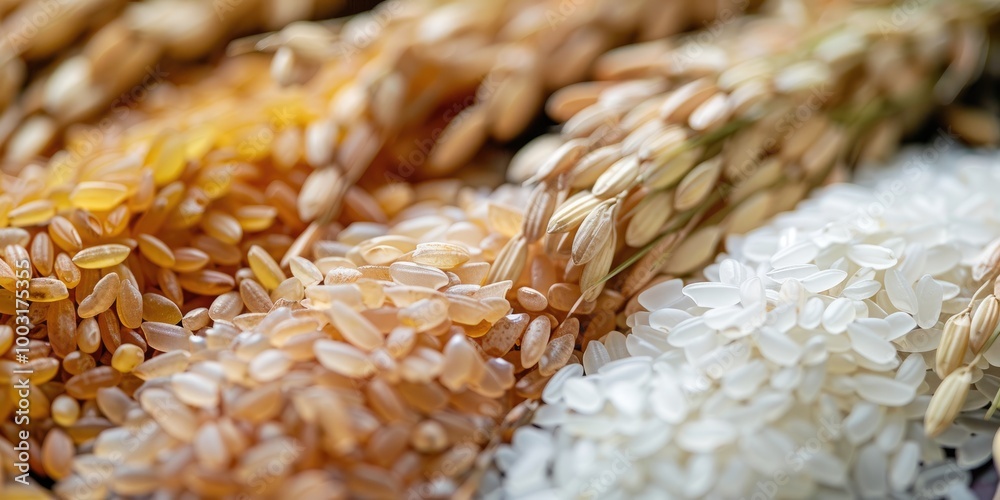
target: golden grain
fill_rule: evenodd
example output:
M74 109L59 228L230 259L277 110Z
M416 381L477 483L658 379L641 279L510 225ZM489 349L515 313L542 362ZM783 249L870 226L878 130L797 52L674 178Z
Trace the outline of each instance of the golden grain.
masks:
M121 283L119 276L115 273L109 273L96 283L92 292L79 302L77 313L79 317L84 318L93 317L109 309L116 300L119 294Z
M969 344L970 330L972 322L971 316L967 311L952 317L946 322L939 346L935 354L935 372L943 379L959 367L962 363Z
M973 353L980 353L987 341L1000 323L1000 302L995 295L989 294L980 304L973 315L970 330L969 345Z
M82 269L100 269L113 266L125 261L131 251L129 247L119 244L105 244L91 247L81 250L74 255L72 259L73 263L78 267Z
M924 417L924 426L925 432L930 438L938 435L951 425L963 406L968 394L968 389L972 381L971 367L960 367L946 376L932 396Z

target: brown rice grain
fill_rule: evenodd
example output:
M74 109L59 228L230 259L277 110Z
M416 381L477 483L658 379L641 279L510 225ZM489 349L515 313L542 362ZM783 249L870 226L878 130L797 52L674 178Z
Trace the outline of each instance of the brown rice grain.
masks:
M503 356L514 347L515 344L521 339L529 325L530 317L526 314L511 314L503 317L493 325L489 332L480 339L480 344L486 354L497 357Z
M64 370L71 375L76 375L84 372L97 366L97 361L89 354L79 351L74 351L64 357L62 365Z
M63 431L59 429L54 429L46 434L41 448L42 456L43 469L48 477L57 480L63 479L71 474L72 470L72 463L75 452L75 447L71 438Z
M201 220L201 226L207 235L217 239L224 243L234 245L240 243L243 237L243 229L239 221L234 217L228 214L218 211L212 211L208 212Z
M49 236L46 232L38 232L32 240L29 252L31 263L41 276L48 276L53 272L54 258L55 256L52 242Z
M55 257L54 268L55 274L62 282L66 284L67 288L75 288L80 282L82 278L81 271L72 261L68 254L61 252ZM0 267L6 264L0 261Z
M181 322L183 327L191 331L197 331L209 325L210 319L207 308L202 307L200 308L192 309L182 317ZM162 321L167 323L176 324L176 322ZM154 319L147 319L147 321L157 321Z
M543 376L548 376L553 374L565 365L569 360L573 353L576 337L576 335L568 334L553 338L546 347L542 356L538 363L539 373Z
M103 345L108 353L112 353L122 344L120 323L112 310L109 309L97 315L97 320Z
M249 250L247 256L250 267L261 284L268 290L272 290L278 286L280 282L286 279L285 275L274 259L260 246L254 245Z
M154 264L161 267L171 268L175 265L176 261L173 251L168 245L159 239L152 235L144 234L139 234L136 238L138 242L138 247L141 253Z
M152 292L148 292L142 295L142 319L146 321L172 324L176 324L180 322L182 318L181 311L173 301L162 295Z
M111 366L116 370L122 373L130 373L143 362L145 357L142 349L136 345L128 344L123 344L113 354Z
M77 326L77 344L81 352L89 354L95 353L100 347L102 342L100 330L97 320L93 318L82 319Z
M66 383L65 388L68 394L76 399L85 400L94 399L98 389L106 387L112 387L118 384L121 379L121 374L109 366L101 366L70 378Z
M24 247L28 247L31 240L31 235L26 229L10 227L8 228L0 228L0 247L5 247L8 245L18 245Z
M80 415L80 406L76 399L68 395L62 394L53 399L51 405L50 413L54 422L58 425L64 427L72 426L76 422Z
M54 354L60 358L64 358L76 350L77 344L77 327L75 310L71 300L66 299L51 304L46 313L46 323L48 335L48 340Z
M257 313L262 313L267 312L273 307L273 303L265 289L256 281L247 279L240 282L238 295L241 297L243 303L250 312Z
M121 281L118 275L114 273L109 273L99 280L94 286L93 291L80 302L77 311L78 317L85 318L93 317L109 309L117 299L120 289Z
M109 267L123 262L128 256L131 250L130 248L124 245L116 244L104 244L83 249L76 253L72 259L77 266L83 269L99 269Z
M119 318L123 325L132 329L139 328L143 318L143 299L138 289L129 280L125 280L120 286L117 299L116 308Z
M195 272L204 268L209 264L210 258L208 254L198 249L190 247L176 248L173 252L175 259L175 263L171 268L174 272L181 273Z
M53 302L62 300L67 298L69 294L65 284L61 281L53 278L31 278L28 284L28 299L33 302Z
M235 279L227 274L218 271L202 269L194 272L177 275L176 282L180 289L199 295L204 295L208 296L219 295L231 290L235 287ZM177 296L170 299L176 303L182 301L179 293ZM164 292L169 291L164 287ZM161 286L165 285L161 280Z
M171 324L155 322L145 322L140 326L150 347L159 351L166 352L178 350L191 350L190 343L191 332L182 327Z
M529 325L520 343L520 359L521 365L525 368L530 368L536 365L546 351L551 331L551 322L547 316L537 316Z
M143 380L150 380L155 378L166 377L185 370L190 364L191 353L186 350L176 350L153 357L145 361L133 370L132 374Z

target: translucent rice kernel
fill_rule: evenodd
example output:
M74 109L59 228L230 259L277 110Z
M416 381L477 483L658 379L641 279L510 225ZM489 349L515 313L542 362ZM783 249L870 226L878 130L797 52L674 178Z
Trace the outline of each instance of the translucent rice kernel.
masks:
M82 249L83 245L81 237L78 231L69 220L61 216L55 216L50 221L48 227L48 232L54 244L66 252L75 253Z
M438 422L431 420L427 420L417 425L413 431L411 436L410 441L415 450L421 453L437 453L443 451L449 445L449 441L447 433L444 427Z
M34 226L42 224L50 220L56 213L56 208L53 202L49 200L36 200L24 204L7 212L9 226L20 227Z
M437 290L449 284L448 276L442 271L433 267L408 262L396 262L389 266L389 272L392 279L398 283L405 285L420 286Z
M172 324L176 324L181 321L182 317L181 311L174 302L162 295L150 292L142 295L142 319L146 321Z
M122 344L114 353L112 357L112 367L122 373L130 373L144 361L145 357L141 348L132 344Z
M247 255L248 262L259 282L269 291L277 287L287 277L270 254L260 246L255 245L250 248Z
M143 322L141 328L150 347L159 351L167 352L178 350L190 350L190 342L191 332L179 326L164 323L150 322Z
M57 279L51 278L33 278L29 280L28 293L28 300L34 302L54 302L68 298L69 294L68 290L63 282Z
M147 154L145 163L153 170L155 184L160 187L175 181L181 176L186 162L185 157L184 136L175 132L165 131L151 146Z
M176 264L176 259L173 251L169 246L159 239L154 236L146 234L141 234L136 237L138 243L138 247L142 255L158 266L167 268L171 268Z
M104 244L83 249L76 253L72 259L73 263L77 266L83 269L100 269L110 267L125 261L131 251L130 247L120 244Z
M243 237L243 229L238 219L228 214L219 211L211 210L201 219L201 226L205 233L225 243L232 244L239 244Z
M433 243L424 243L418 244L416 249L412 254L413 261L418 263L432 266L441 269L451 269L464 263L470 259L470 255L467 249L460 245L438 242Z
M244 232L257 232L262 231L274 225L278 212L274 207L263 205L255 205L251 206L243 206L236 209L234 215L241 226Z
M126 186L114 182L92 181L86 181L78 184L69 195L69 199L73 206L84 209L94 211L108 211L113 209L120 205L126 198L128 194L128 190Z
M176 272L183 273L195 272L204 268L208 265L211 259L207 253L196 248L184 247L173 251L175 262L171 269Z
M52 417L56 424L67 428L77 422L81 412L80 406L76 399L65 394L56 397L52 402L50 411Z
M69 288L75 288L79 283L82 277L80 270L72 261L70 257L65 253L59 253L56 257L54 265L54 271L56 276Z
M67 394L78 399L92 399L96 397L96 393L99 388L115 386L121 381L121 374L110 366L102 366L72 377L67 381L65 387Z
M96 283L92 292L80 302L77 311L78 315L82 318L86 318L93 317L109 309L116 300L118 296L121 284L119 276L115 273L109 273Z
M203 269L195 272L184 273L177 276L177 283L182 289L195 294L211 296L221 294L233 289L236 284L234 278L228 274L212 270Z
M259 382L269 382L283 377L289 370L292 367L293 361L288 355L281 351L276 349L268 349L255 357L248 365L249 373L253 379Z
M116 309L119 319L125 327L133 329L138 328L141 324L143 313L143 306L142 297L140 293L130 280L124 280L120 286L116 303Z
M448 319L449 309L449 304L447 300L440 298L432 298L430 299L422 299L406 307L399 310L398 315L400 323L413 328L419 332L427 331L432 329Z
M56 428L49 431L45 436L42 446L41 454L43 468L48 477L58 480L68 477L72 472L73 459L75 454L75 446L73 441L67 433L60 429Z

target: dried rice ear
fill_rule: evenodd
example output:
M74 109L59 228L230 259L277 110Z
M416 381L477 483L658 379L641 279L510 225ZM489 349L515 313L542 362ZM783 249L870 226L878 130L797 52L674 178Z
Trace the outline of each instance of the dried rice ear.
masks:
M0 9L0 31L12 35L0 42L0 51L6 55L0 63L0 121L8 125L0 128L0 151L5 161L20 164L48 150L53 145L61 142L59 132L69 125L85 121L110 109L131 108L176 75L164 69L164 63L191 61L221 47L247 29L272 29L296 21L326 16L334 13L344 5L340 0L267 0L256 6L258 13L247 4L215 5L169 0L141 3L106 0L80 3L70 11L56 9L40 1L14 2ZM42 64L40 72L27 69ZM102 12L112 12L111 16L97 15ZM188 29L175 29L182 24Z
M348 19L312 23L300 22L287 25L280 31L235 41L230 48L231 54L255 50L272 54L271 77L282 85L307 84L326 76L330 60L386 61L398 67L369 73L379 75L364 83L347 85L334 96L338 123L348 123L369 109L373 122L386 131L406 130L409 123L415 135L434 134L432 149L421 152L420 170L435 176L448 175L467 165L488 138L506 142L519 135L541 109L547 93L585 79L594 58L629 39L638 31L656 39L679 32L693 16L710 16L715 12L733 12L728 3L742 11L749 7L739 2L724 2L698 15L683 8L685 2L665 7L659 2L644 0L630 3L627 8L602 0L588 11L608 14L597 18L577 10L555 14L559 19L543 20L543 11L499 3L487 9L472 8L460 0L451 0L437 7L415 7L398 1L386 2ZM429 114L435 105L405 106L409 102L422 103L442 95L467 95L465 102L445 115L444 130L419 130L419 124L440 119ZM409 70L390 54L404 53L397 44L426 56L425 67ZM442 56L458 45L484 56L460 59ZM428 68L454 77L436 79L431 86L419 75ZM414 37L406 22L417 19L423 27ZM477 40L470 50L468 39L473 33ZM613 22L597 22L602 17Z
M972 277L975 281L980 282L985 279L995 279L997 274L1000 269L1000 239L996 239L989 243L982 251L977 258L975 266L973 268Z
M629 299L659 272L688 275L710 261L726 235L746 232L776 213L789 209L813 188L841 175L848 161L865 161L888 154L898 145L905 112L914 98L928 111L942 94L929 91L945 74L949 93L967 83L981 52L982 21L965 15L950 15L930 7L914 12L957 50L899 55L900 39L917 46L931 43L927 33L903 29L893 41L834 19L863 19L876 25L892 16L892 10L878 5L834 12L811 8L807 23L777 11L761 14L751 22L730 24L716 31L708 44L697 35L654 41L609 51L596 62L598 81L575 84L555 92L547 109L563 123L560 133L535 140L515 156L508 174L512 181L545 186L560 182L559 202L546 219L525 218L524 234L533 234L532 227L547 227L546 250L573 247L573 265L588 266L586 283L577 282L588 299L608 286ZM814 28L826 30L813 50L802 52L778 43L748 57L744 41L783 32L786 37L804 36ZM606 241L616 242L610 265L589 265L590 260ZM628 205L632 199L636 205L616 212L612 224L592 224L611 204ZM881 111L853 120L839 119L867 106L874 98ZM793 110L811 108L810 116L789 120ZM816 99L819 88L839 88L837 93ZM902 75L913 85L903 85L890 75Z

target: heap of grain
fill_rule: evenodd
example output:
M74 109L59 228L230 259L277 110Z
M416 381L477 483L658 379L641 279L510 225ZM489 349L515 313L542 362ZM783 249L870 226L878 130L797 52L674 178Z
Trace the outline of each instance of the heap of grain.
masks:
M389 18L378 37L362 40L351 39L385 10L346 22L334 42L355 51L321 66L308 84L280 87L257 77L264 69L262 58L243 55L207 72L195 69L180 75L194 84L157 86L137 108L115 113L95 126L69 128L65 147L43 163L15 163L0 181L3 262L0 266L0 306L9 326L15 323L18 262L29 262L28 298L31 329L27 354L31 379L32 445L45 451L33 463L35 472L56 479L66 478L74 447L90 450L95 436L124 422L98 402L98 390L119 387L119 394L133 395L142 381L131 372L144 362L168 362L172 353L219 349L239 328L251 328L276 303L309 299L300 279L284 278L303 257L336 280L352 276L346 261L323 262L323 258L347 258L347 248L368 238L354 240L340 229L354 222L383 224L404 206L422 200L403 183L369 193L352 185L369 167L376 178L406 152L420 145L399 134L409 119L422 120L459 92L475 88L479 61L465 61L471 69L443 68L405 58L410 32L461 6L394 2L382 7L396 16ZM553 372L569 359L575 337L573 319L549 349L549 332L559 321L535 322L534 360ZM500 397L513 381L509 364L483 357L484 364L500 371L500 382L481 385L501 406L468 412L498 418L507 402ZM384 265L413 251L379 243L361 258L380 262L375 278L386 279ZM482 318L466 328L468 337L483 336L510 310L500 296L489 307L489 322ZM19 127L18 149L32 156L48 140L35 127ZM506 240L502 234L486 238L473 273L482 272ZM450 37L416 38L417 45L457 43L481 26L474 19ZM12 359L2 361L5 380L13 377L13 329L1 329L0 344ZM460 75L457 90L419 76L447 70ZM566 15L561 37L588 29L587 19ZM411 313L438 315L441 301L429 301ZM608 29L626 29L645 17L638 11ZM288 33L317 33L301 26L278 35L281 43L300 40ZM533 53L533 46L503 39L498 46ZM4 417L10 416L16 403L6 392L0 404ZM485 275L472 274L459 281L468 285L481 284ZM515 338L499 334L482 338L502 344ZM12 441L18 430L12 423L2 430ZM488 217L502 219L510 214L495 210ZM507 320L516 331L522 315ZM481 51L493 53L498 45L485 45ZM506 6L508 23L517 11ZM524 205L522 198L502 205Z
M525 10L500 2L485 14L473 15L466 3L387 2L383 8L330 31L301 24L257 41L259 48L277 48L270 67L284 88L257 77L266 61L244 55L206 73L191 72L192 86L158 88L140 108L102 127L71 129L65 150L0 180L5 267L0 264L1 299L11 299L17 260L31 259L33 436L48 452L35 469L59 480L66 495L152 491L248 492L257 470L299 440L312 450L281 467L302 492L322 483L338 491L380 493L457 487L477 451L494 437L490 429L517 398L537 397L552 374L574 358L577 346L614 328L615 314L657 266L644 261L619 290L599 287L614 262L632 263L639 240L676 243L678 273L711 255L722 232L743 230L826 179L870 121L890 116L871 148L893 144L903 95L926 101L921 84L937 77L948 60L952 86L969 76L968 52L975 52L968 11L944 12L926 33L907 25L886 39L871 30L883 10L854 10L802 24L779 12L754 21L733 23L719 39L718 66L660 64L682 54L680 40L631 48L608 55L597 65L600 76L627 81L568 87L549 106L557 116L569 117L560 139L537 142L514 161L511 177L539 184L460 199L454 183L419 186L384 180L434 175L465 165L488 136L507 139L522 130L545 90L568 82L539 77L543 63L559 62L579 79L588 64L564 57L582 37L596 37L595 54L648 20L644 5L609 16L614 4L574 11L550 29L540 21L548 4ZM736 41L773 26L795 34L818 26L830 39L803 53L772 40L766 56L736 66L725 55L741 56ZM923 58L911 88L896 88L885 78L850 79L870 56L905 45ZM743 146L765 140L824 81L837 90L811 121L754 154ZM350 442L314 416L340 410L363 439ZM218 456L189 443L199 431L250 454ZM371 38L354 38L390 9L399 9ZM195 458L207 466L180 483L168 482ZM728 165L753 159L754 175L730 175ZM854 106L875 92L885 105L872 112ZM402 161L429 138L433 145L423 161ZM159 441L123 451L137 431ZM345 56L317 66L309 55L345 52ZM486 58L455 58L455 49L471 47ZM738 185L721 197L709 193L724 182ZM477 87L484 92L448 111ZM167 448L176 452L159 457L140 454ZM662 258L667 248L658 245L648 255ZM819 67L825 80L803 78ZM71 477L74 446L82 453ZM822 147L802 148L822 134ZM329 460L335 473L316 473ZM524 55L531 67L510 66ZM266 487L287 492L276 479ZM7 415L13 401L0 400Z

